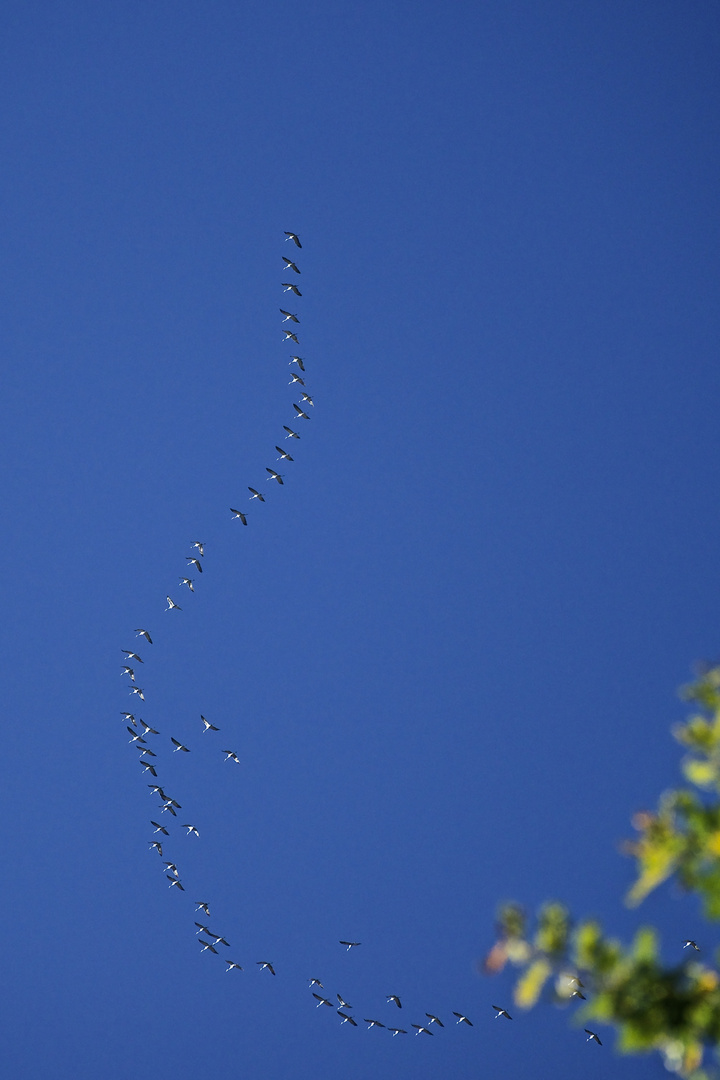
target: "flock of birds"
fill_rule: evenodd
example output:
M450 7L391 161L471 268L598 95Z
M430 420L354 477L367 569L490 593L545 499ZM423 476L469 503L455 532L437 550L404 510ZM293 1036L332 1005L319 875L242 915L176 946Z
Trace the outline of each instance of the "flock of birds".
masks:
M148 842L150 850L156 853L162 862L169 889L185 892L180 869L173 859L166 859L165 843L175 825L198 838L199 832L194 822L180 822L181 804L164 789L159 772L159 757L151 742L162 734L133 711L121 710L131 746L139 751L139 761L150 792L159 799L157 819L149 818L153 832ZM137 627L134 632L144 645L120 650L125 658L120 674L129 680L126 687L133 701L145 702L144 688L136 680L145 662L136 649L154 644L148 628ZM204 921L195 920L196 935L201 951L218 956L232 947L224 934L210 928L210 903L206 900L195 900L195 915L202 915ZM393 1037L409 1034L432 1036L446 1024L439 1016L426 1010L420 1023L412 1022L406 1027L368 1017L362 1018L367 1027L387 1030ZM290 361L290 385L299 391L300 401L293 404L294 422L311 420L306 408L314 408L314 402L306 387L304 358L292 354ZM338 992L333 998L325 995L325 987L318 978L309 978L309 989L317 1008L325 1007L334 1009L342 1024L359 1027L351 1006ZM187 574L203 574L205 543L196 539L191 545L191 554L185 556L185 573L179 576L179 585L194 594L198 579ZM294 328L300 321L299 315L280 307L284 341L299 347L299 340ZM293 259L282 256L287 276L293 275L295 280L282 282L283 289L295 298L303 295L296 281L301 271ZM474 1023L465 1012L452 1010L455 1026L473 1027ZM201 714L202 735L216 736L221 730ZM253 967L276 976L275 964L267 960L254 960ZM226 954L222 957L226 973L243 970L243 966ZM168 736L174 753L189 754L191 749L173 736ZM283 486L285 476L272 467L266 467L267 479ZM265 502L266 494L248 484L249 502ZM248 525L248 510L231 507L232 519ZM184 611L176 599L167 594L165 612ZM237 753L220 745L225 762L241 763ZM290 463L294 460L287 449L277 444L278 461ZM283 441L301 439L300 434L288 425L283 425L285 435ZM492 1005L496 1019L513 1020L504 1007ZM298 249L303 247L296 232L285 232L285 239ZM402 1001L397 994L387 994L386 1003L402 1009ZM361 946L361 942L342 940L338 943L349 952ZM583 997L580 980L570 975L576 985L571 996ZM597 1033L585 1028L588 1040L603 1045Z

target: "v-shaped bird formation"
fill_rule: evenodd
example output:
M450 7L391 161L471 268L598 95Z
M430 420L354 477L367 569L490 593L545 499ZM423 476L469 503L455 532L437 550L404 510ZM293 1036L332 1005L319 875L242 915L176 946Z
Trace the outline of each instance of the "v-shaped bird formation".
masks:
M192 756L193 748L169 733L163 734L134 712L120 710L130 738L129 744L138 751L143 776L157 782L147 783L148 792L159 801L157 808L160 821L148 818L152 831L148 840L149 850L157 854L169 888L181 893L187 892L180 867L181 857L171 846L183 832L186 842L200 840L200 832L192 821L181 822L177 815L183 806L164 790L161 772L162 751ZM272 960L241 957L243 963L223 952L233 948L222 932L210 928L211 904L210 900L194 900L194 914L202 914L206 922L194 921L196 939L201 953L220 957L218 972L254 971L282 978L282 964ZM382 992L366 1007L385 1009L383 1020L365 1016L365 1007L358 1013L367 1029L387 1032L393 1037L414 1031L416 1035L436 1036L447 1031L445 1020L429 1010L405 1027L393 1026L392 1021L404 1007L398 994ZM183 604L178 603L177 597L166 596L165 618L185 618L185 606L192 603L192 595L199 586L206 554L204 540L192 540L189 553L183 556L185 564L175 571L173 591L180 588ZM126 688L133 701L146 702L145 691L136 681L141 673L143 684L150 682L145 677L147 656L141 656L136 649L152 646L154 631L143 627L133 630L142 643L122 650L121 677L127 679ZM313 977L308 980L308 1002L318 1008L324 1006L333 1010L342 1025L358 1029L353 1006L336 990L327 995L320 979ZM306 386L307 369L305 359L297 355L290 355L290 385L299 392L300 401L292 403L292 424L310 420L315 403ZM216 725L201 714L198 718L198 738L202 737L204 746L216 739L218 767L242 765L239 755L222 734L222 725ZM232 519L247 527L255 506L259 508L269 495L248 484L249 498L244 506L229 508ZM295 328L301 325L301 315L278 306L281 319L279 329L286 342L300 345ZM279 443L302 438L290 424L283 424L284 437L273 444L282 467L294 465L294 457ZM474 1027L475 1023L464 1011L452 1010L453 1021L448 1018L448 1029ZM265 487L284 486L289 473L279 473L273 466L266 466ZM301 276L301 270L294 260L282 255L286 276ZM303 297L298 283L284 281L281 288L294 299ZM361 949L362 942L344 939L337 943L349 954ZM297 233L285 231L285 240L298 250L303 248ZM504 1007L488 1004L498 1018L513 1019ZM589 1041L602 1042L595 1033L585 1028ZM699 947L692 941L687 941L686 946ZM189 571L198 576L187 577Z

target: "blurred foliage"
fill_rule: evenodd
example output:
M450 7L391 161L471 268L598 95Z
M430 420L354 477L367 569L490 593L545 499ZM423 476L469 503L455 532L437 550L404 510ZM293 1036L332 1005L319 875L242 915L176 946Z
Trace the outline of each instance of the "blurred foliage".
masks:
M578 1017L583 1026L597 1022L615 1027L621 1053L659 1051L668 1070L691 1080L706 1080L718 1074L702 1066L706 1050L713 1049L717 1057L720 1050L720 976L715 965L706 960L700 948L689 942L679 966L667 968L660 961L657 935L653 927L640 928L629 946L605 936L599 923L592 919L574 923L562 903L546 903L532 921L517 903L505 903L499 911L497 940L483 961L484 972L495 975L509 963L522 970L515 985L514 1000L517 1007L531 1008L542 998L560 1005L583 999ZM708 921L720 920L720 666L706 667L694 683L682 690L683 698L693 704L696 712L672 730L674 736L687 751L681 769L690 786L663 793L656 811L637 812L632 823L638 835L623 845L624 852L635 860L638 875L625 900L633 908L662 883L673 877L685 890L698 894Z

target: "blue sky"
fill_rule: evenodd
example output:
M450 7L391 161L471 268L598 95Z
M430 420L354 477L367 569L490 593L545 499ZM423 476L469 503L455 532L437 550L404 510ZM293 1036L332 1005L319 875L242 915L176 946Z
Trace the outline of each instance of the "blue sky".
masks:
M561 898L625 938L645 919L660 925L667 962L679 961L686 936L715 946L693 900L668 890L631 914L620 903L633 869L616 851L634 812L679 778L669 726L685 713L675 694L698 658L717 657L718 15L710 2L413 3L23 2L0 13L3 390L0 406L5 555L2 634L6 723L1 786L4 842L3 1055L14 1078L249 1077L528 1077L660 1076L657 1059L615 1059L609 1033L601 1050L551 1006L496 1023L490 1004L511 1002L510 975L487 981L475 966L491 943L498 901ZM159 810L119 713L130 708L121 648L142 655L143 718L156 729L157 781L183 806L164 846L187 890L170 888L150 841ZM400 994L404 1028L434 1012L447 1022L433 1039L352 1028L311 998L309 977L388 1025L401 1016L385 995ZM296 423L280 307L295 311L312 417ZM197 946L194 898L206 899L239 973ZM196 539L207 545L193 595L180 582ZM301 298L283 292L283 256L297 257ZM283 487L266 479L279 445L291 446ZM248 528L231 519L230 506L248 510ZM452 1024L454 1009L471 1016L473 1029ZM249 501L248 484L267 494L265 506ZM201 712L222 730L202 734ZM303 437L282 443L286 423ZM192 752L172 754L171 735ZM168 593L184 610L165 612ZM348 954L338 939L363 942Z

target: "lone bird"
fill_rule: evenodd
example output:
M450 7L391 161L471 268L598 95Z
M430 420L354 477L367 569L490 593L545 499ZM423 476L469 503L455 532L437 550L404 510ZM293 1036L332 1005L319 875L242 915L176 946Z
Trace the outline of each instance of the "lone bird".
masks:
M361 945L361 943L341 940L338 942L342 945L347 946L347 951L350 951L351 947L356 947Z
M260 966L262 971L263 968L269 970L274 976L276 973L272 964L273 963L267 962L259 961L255 963Z
M293 261L282 256L283 261L286 265L287 269L291 269L298 274L302 273Z
M596 1041L598 1045L603 1045L598 1035L588 1029L584 1029L589 1038L585 1041L589 1041L593 1040Z
M292 240L298 248L301 248L302 246L297 235L292 232L285 231L286 240Z
M694 940L685 940L682 948L686 948L689 946L693 947L693 950L700 951L699 947Z
M492 1005L492 1008L496 1010L496 1019L503 1016L509 1020L512 1020L512 1018L508 1012L503 1008L499 1007L495 1005Z
M246 515L242 512L231 507L231 512L234 516L233 520L240 519L245 527L247 524L247 519Z

